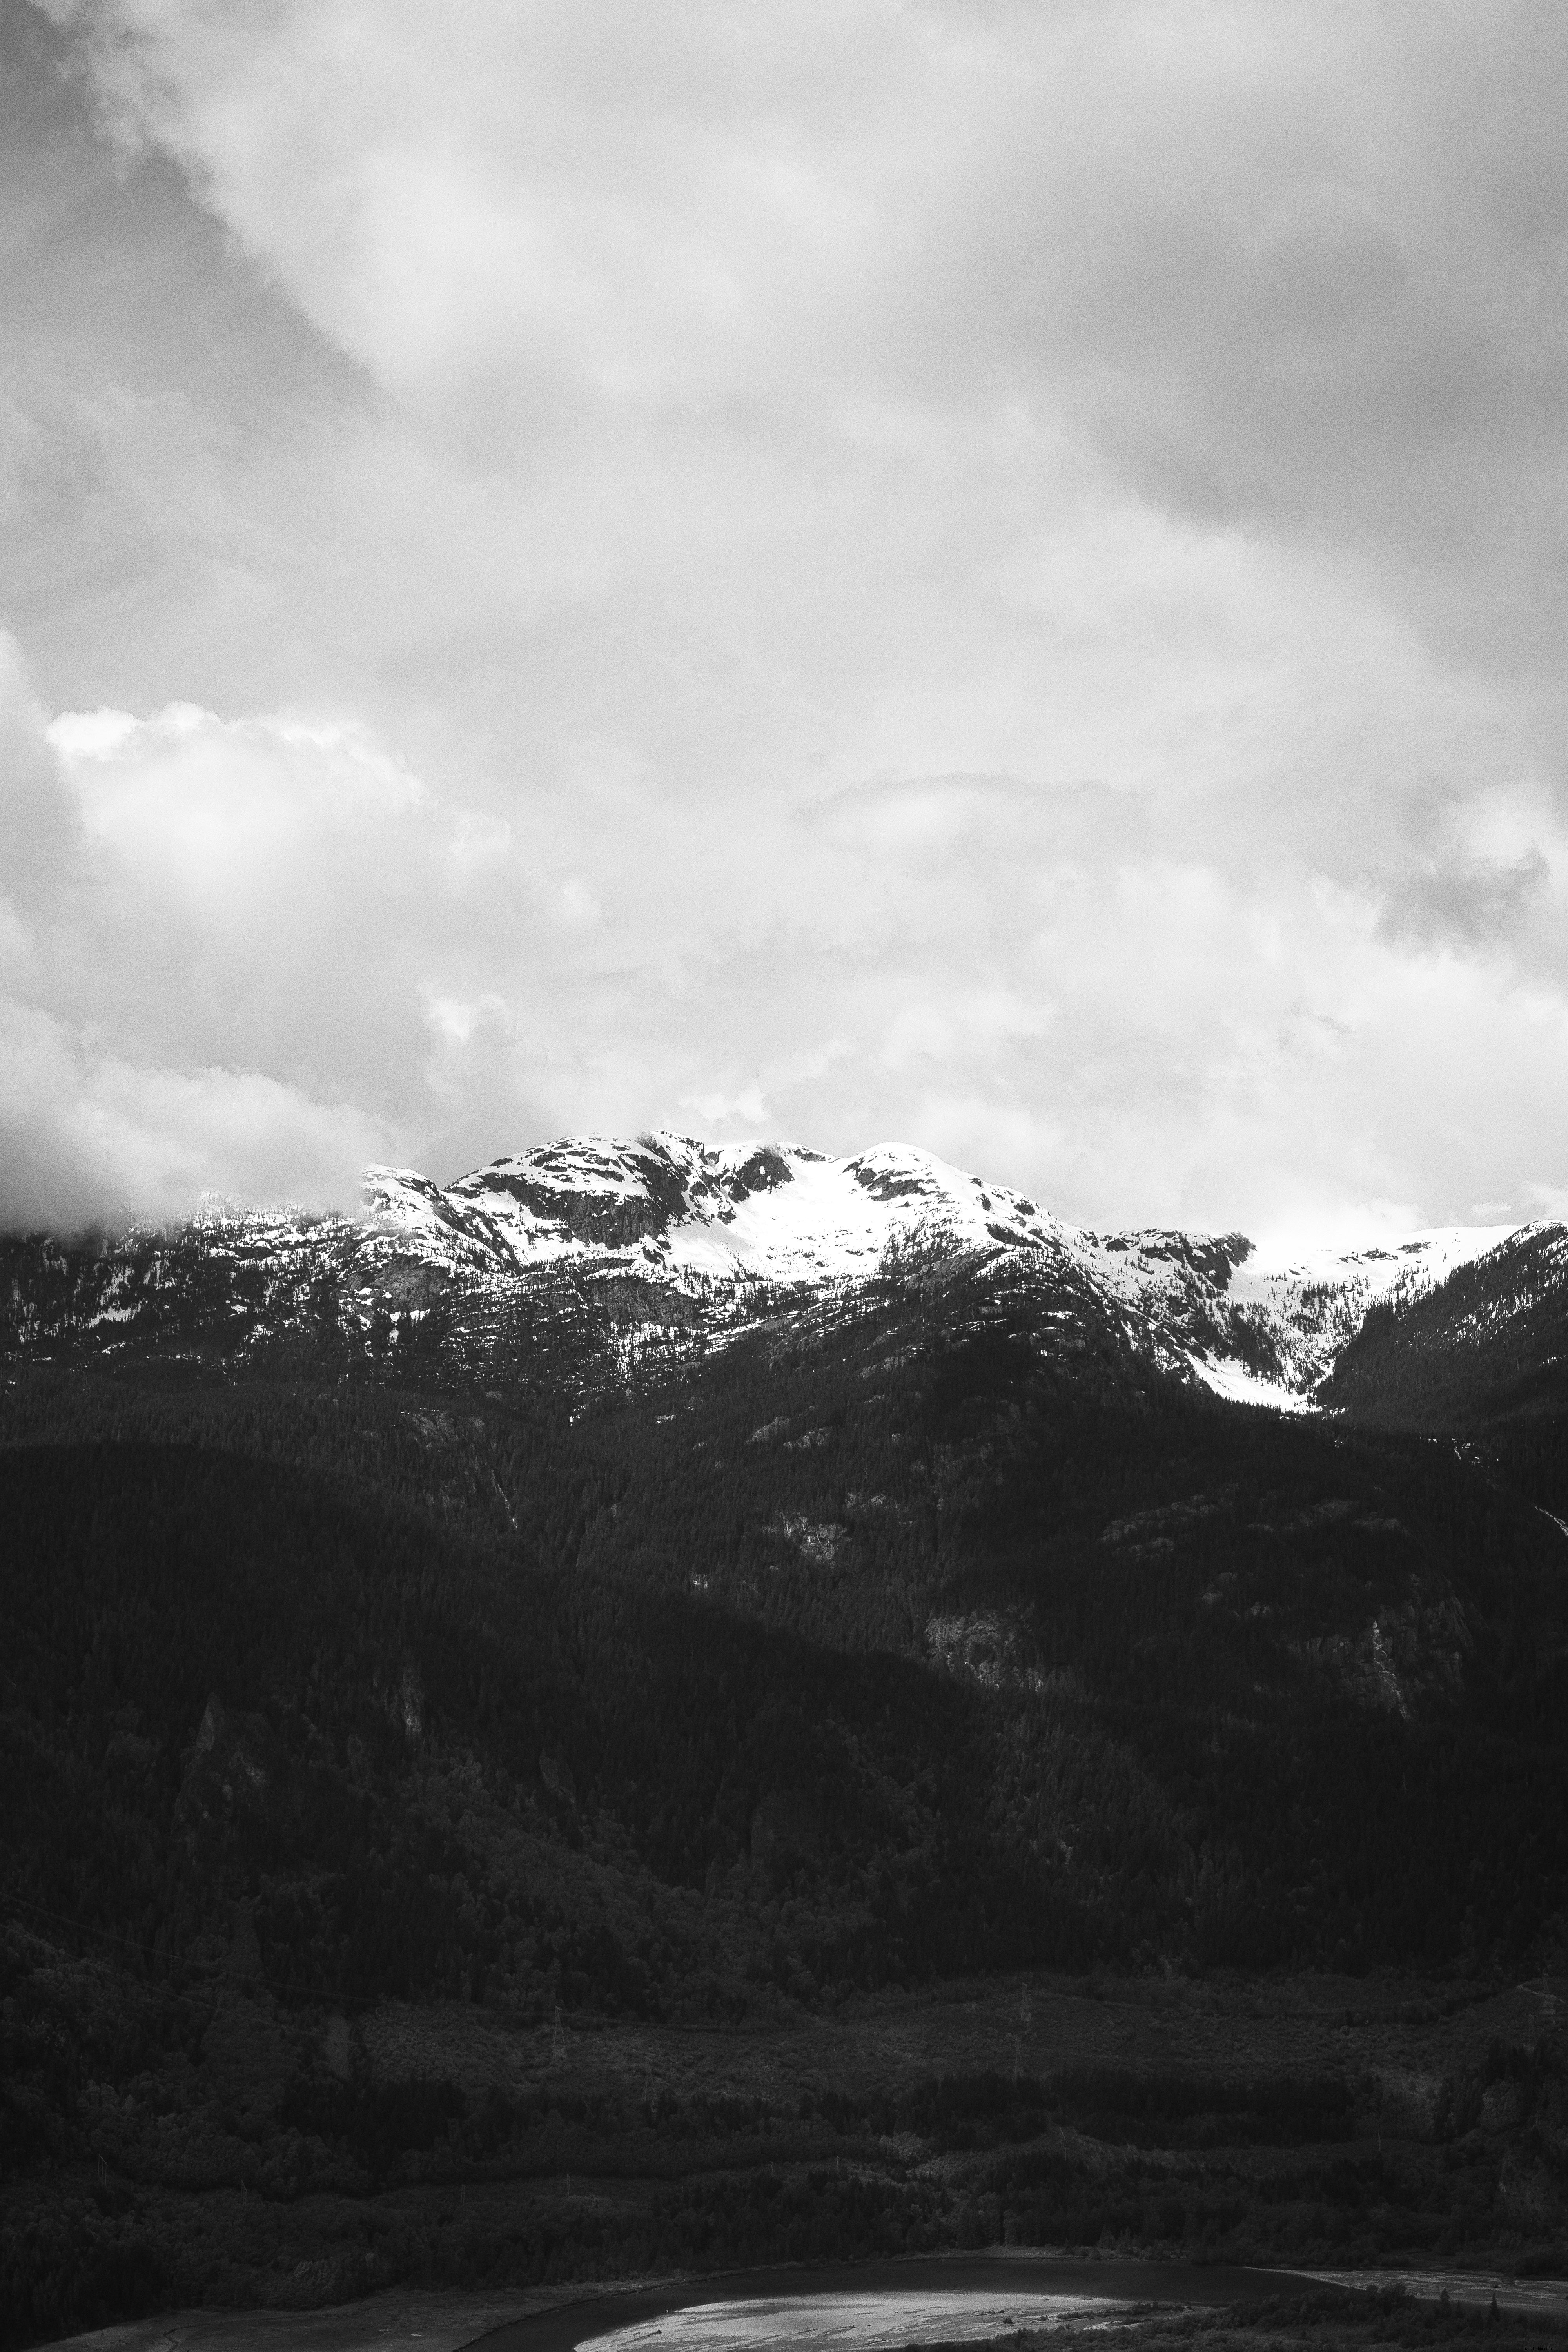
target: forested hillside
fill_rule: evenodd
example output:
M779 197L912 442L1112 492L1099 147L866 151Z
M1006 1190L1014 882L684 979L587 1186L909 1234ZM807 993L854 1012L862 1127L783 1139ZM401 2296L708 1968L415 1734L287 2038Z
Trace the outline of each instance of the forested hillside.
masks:
M247 2179L289 2209L319 2193L387 2194L426 2165L539 2168L515 2085L480 2125L472 2085L423 2060L389 2072L352 2056L377 2017L457 2005L504 2036L626 2029L774 2035L849 2001L923 1995L945 1980L1098 1969L1190 1980L1217 1970L1444 1971L1472 1998L1561 1960L1568 1887L1568 1537L1448 1443L1233 1407L1157 1373L1113 1332L976 1260L935 1258L831 1302L780 1302L719 1346L637 1359L613 1382L552 1381L561 1322L520 1306L505 1362L426 1322L380 1348L350 1344L331 1315L281 1362L144 1353L121 1364L14 1364L0 1405L0 1500L10 1541L0 1665L6 1991L5 2158L26 2228L7 2240L8 2278L38 2316L81 2315L61 2282L81 2263L40 2218L75 2167L121 2182L82 2242L135 2247L136 2185ZM157 2247L103 2292L107 2308L171 2290ZM951 2195L920 2226L960 2229Z
M1557 1225L1528 1229L1475 1263L1457 1268L1445 1282L1405 1300L1374 1306L1321 1391L1324 1406L1360 1427L1425 1432L1456 1440L1506 1489L1527 1496L1560 1519L1568 1519L1568 1284L1564 1284L1565 1229Z

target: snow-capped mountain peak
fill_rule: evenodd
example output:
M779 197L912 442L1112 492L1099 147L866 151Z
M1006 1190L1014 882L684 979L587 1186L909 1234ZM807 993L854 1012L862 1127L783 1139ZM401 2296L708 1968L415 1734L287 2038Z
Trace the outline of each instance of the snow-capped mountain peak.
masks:
M889 1312L912 1279L957 1277L1033 1332L1043 1356L1125 1370L1141 1363L1239 1399L1300 1411L1329 1379L1344 1380L1352 1341L1388 1342L1365 1328L1372 1309L1386 1305L1468 1347L1568 1291L1568 1236L1561 1226L1442 1228L1349 1247L1261 1252L1244 1235L1156 1230L1109 1233L1069 1227L1030 1199L911 1146L889 1141L844 1158L775 1139L716 1145L668 1130L633 1137L568 1137L499 1159L445 1185L406 1168L368 1171L363 1216L328 1220L211 1204L176 1235L147 1228L104 1245L11 1238L9 1309L0 1294L0 1345L40 1349L100 1332L105 1348L173 1344L173 1332L253 1355L341 1317L370 1348L394 1314L417 1319L439 1304L438 1326L482 1346L514 1324L521 1290L535 1286L521 1323L566 1318L624 1372L645 1348L725 1343L758 1314L886 1282ZM1365 1389L1369 1356L1362 1346L1347 1376ZM1545 1325L1531 1345L1554 1361Z
M1406 1298L1507 1241L1518 1227L1444 1228L1349 1248L1259 1253L1247 1237L1154 1230L1107 1234L1067 1226L1013 1188L990 1182L915 1147L891 1141L844 1158L772 1139L718 1146L663 1129L631 1139L568 1138L500 1159L443 1187L408 1171L374 1169L367 1179L367 1209L383 1244L469 1276L511 1278L569 1262L619 1265L695 1293L759 1283L787 1288L865 1280L917 1244L986 1254L1007 1252L1092 1296L1110 1320L1159 1360L1231 1396L1300 1408L1378 1300Z
M497 1160L442 1188L406 1170L374 1169L367 1174L366 1204L382 1231L477 1269L518 1273L558 1260L631 1253L676 1282L749 1278L790 1284L869 1273L891 1244L923 1234L956 1244L1037 1246L1065 1230L1010 1188L991 1186L913 1147L889 1143L842 1160L795 1144L759 1141L721 1147L659 1131L630 1139L568 1139Z

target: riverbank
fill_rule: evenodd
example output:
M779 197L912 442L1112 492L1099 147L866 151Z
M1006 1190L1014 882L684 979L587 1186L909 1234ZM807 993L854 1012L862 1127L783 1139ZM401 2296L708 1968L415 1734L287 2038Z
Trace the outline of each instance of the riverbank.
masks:
M1474 2270L1293 2272L1262 2267L1056 2257L999 2249L977 2255L765 2270L713 2276L487 2295L397 2289L313 2313L189 2311L67 2338L55 2352L570 2352L589 2344L598 2352L881 2352L893 2346L1005 2346L1025 2352L1033 2336L1171 2314L1247 2315L1256 2335L1262 2315L1314 2309L1313 2299L1358 2326L1374 2310L1386 2319L1406 2304L1568 2323L1568 2282Z

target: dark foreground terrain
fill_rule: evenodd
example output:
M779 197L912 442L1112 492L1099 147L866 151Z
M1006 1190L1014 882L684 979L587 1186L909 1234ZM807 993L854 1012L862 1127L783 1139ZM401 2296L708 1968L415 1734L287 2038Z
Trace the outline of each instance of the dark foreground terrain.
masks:
M1559 2000L1568 1934L1568 1538L1555 1521L1557 1442L1279 1416L1227 1405L1162 1378L1114 1342L1056 1344L1053 1307L968 1264L915 1267L847 1305L781 1307L712 1352L566 1380L557 1321L521 1319L479 1366L436 1316L401 1343L322 1303L260 1362L192 1344L13 1358L0 1396L0 2342L11 2347L135 2313L196 2303L306 2307L396 2282L487 2287L1005 2244L1142 2251L1193 2262L1482 2262L1568 2270L1568 2095ZM1380 2306L1368 2342L1428 2323Z
M1117 2326L1113 2340L1127 2352L1417 2352L1417 2347L1477 2347L1477 2352L1542 2352L1563 2338L1561 2321L1479 2307L1417 2301L1396 2288L1374 2294L1313 2292L1272 2295L1238 2307L1142 2314ZM1047 2331L1012 2330L985 2352L1084 2352L1105 2344L1104 2329L1069 2326Z
M1476 2305L1416 2301L1396 2286L1373 2294L1311 2291L1274 2295L1237 2307L1141 2315L1116 2328L1114 2340L1128 2352L1418 2352L1426 2347L1484 2347L1489 2352L1542 2352L1563 2340L1563 2321ZM1105 2343L1104 2330L1070 2326L1038 2334L1021 2328L1000 2340L1015 2352L1086 2352Z

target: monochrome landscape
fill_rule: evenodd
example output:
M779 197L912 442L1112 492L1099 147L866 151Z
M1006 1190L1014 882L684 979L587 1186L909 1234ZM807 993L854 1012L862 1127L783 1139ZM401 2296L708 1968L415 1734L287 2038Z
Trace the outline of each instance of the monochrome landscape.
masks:
M378 1169L357 1218L207 1209L185 1225L6 1244L1 1475L15 1551L5 1658L12 2308L79 2322L165 2301L309 2305L405 2282L476 2289L990 2247L1135 2251L1186 2263L1563 2264L1567 2099L1558 2030L1568 1848L1568 1232L1557 1224L1431 1234L1261 1265L1245 1236L1074 1231L1030 1199L900 1146L855 1156L657 1135L531 1149L446 1187Z
M906 2352L1543 2351L1568 2322L1568 9L1516 0L0 0L0 2352Z

